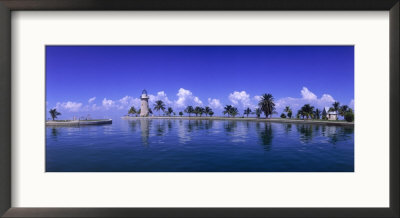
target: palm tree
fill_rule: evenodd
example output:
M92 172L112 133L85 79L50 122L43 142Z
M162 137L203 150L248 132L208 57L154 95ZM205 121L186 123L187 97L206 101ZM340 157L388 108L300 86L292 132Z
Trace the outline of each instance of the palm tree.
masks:
M210 116L211 117L215 114L213 113L215 112L211 111L208 113Z
M340 108L340 103L336 101L332 104L333 111L337 112L336 113L337 115Z
M52 108L49 112L51 116L53 121L56 119L54 118L58 118L56 117L62 114L56 110L58 109L55 108L53 110Z
M207 107L204 108L205 115L207 116L212 110L211 108L207 106Z
M286 106L284 110L284 112L288 113L287 114L287 117L292 118L292 111L290 107L288 106Z
M228 114L228 118L229 117L231 109L232 109L232 105L226 105L224 108L224 112L223 110L224 115L227 114Z
M168 116L172 116L170 115L173 114L173 109L170 107L168 107L167 112L166 112Z
M136 114L136 110L134 106L133 106L129 109L128 114L128 115L131 114Z
M247 115L247 118L251 112L252 112L250 108L248 106L248 108L244 110L244 114Z
M200 107L199 110L200 117L203 116L201 115L205 113L205 109L202 107Z
M301 116L303 120L305 115L304 111L300 109L300 110L297 111L297 115L296 116L299 120L300 116Z
M200 115L201 117L204 112L204 108L197 106L196 108L195 106L194 112L196 115L196 116Z
M194 112L194 110L192 106L187 106L185 110L184 111L184 112L189 114L189 118L192 112L193 114Z
M314 116L314 107L309 104L305 104L301 109L301 110L303 113L303 115L307 117L307 119L315 117Z
M183 112L181 111L180 110L179 114L182 118L183 115Z
M320 119L321 117L321 111L317 108L314 112L315 116L313 116L317 119Z
M342 105L339 109L339 115L340 115L344 117L349 108L347 105Z
M165 103L164 105L163 101L159 100L157 100L154 105L154 110L159 111L161 111L160 110L164 112L165 108ZM160 112L159 112L159 116L160 116Z
M257 118L260 118L260 116L262 113L261 109L260 108L256 108L255 115L256 113Z
M261 99L258 104L260 108L264 113L267 119L269 117L267 116L272 116L272 115L275 110L275 106L274 99L272 95L268 93L261 95Z
M238 109L235 107L231 107L230 111L229 112L230 115L234 117L239 114Z

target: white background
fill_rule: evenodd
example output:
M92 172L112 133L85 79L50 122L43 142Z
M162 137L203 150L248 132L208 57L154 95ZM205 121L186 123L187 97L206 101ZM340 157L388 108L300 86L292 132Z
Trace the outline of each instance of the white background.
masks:
M12 142L12 183L12 207L385 207L389 206L389 25L388 12L27 12L12 12ZM45 106L44 53L46 44L101 45L153 45L227 45L355 45L355 173L45 173L44 165L45 147ZM379 107L379 114L371 109L371 102Z

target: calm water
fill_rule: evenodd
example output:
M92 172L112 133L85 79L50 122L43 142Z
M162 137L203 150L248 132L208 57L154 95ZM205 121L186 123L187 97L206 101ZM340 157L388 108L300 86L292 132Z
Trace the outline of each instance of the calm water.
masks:
M244 121L174 120L157 119L123 120L115 119L113 124L97 126L65 127L46 127L46 171L51 172L154 172L289 172L322 172L327 171L350 172L354 171L354 127L349 127L301 124L290 124Z

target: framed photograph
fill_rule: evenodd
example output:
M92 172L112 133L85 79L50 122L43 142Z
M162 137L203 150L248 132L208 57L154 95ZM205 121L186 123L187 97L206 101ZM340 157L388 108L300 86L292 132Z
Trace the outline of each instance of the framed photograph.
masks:
M399 0L377 1L251 1L99 1L16 1L0 1L0 68L2 93L0 152L0 214L4 217L399 217L399 34Z

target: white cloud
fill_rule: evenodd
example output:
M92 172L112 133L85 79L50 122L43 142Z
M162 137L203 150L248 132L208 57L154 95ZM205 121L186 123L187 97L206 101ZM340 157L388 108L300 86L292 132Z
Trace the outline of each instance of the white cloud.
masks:
M115 100L114 102L113 100L104 98L102 102L102 106L107 110L116 106L115 104Z
M317 96L315 94L308 90L308 88L304 87L303 87L301 91L302 98L308 100L316 100L317 98Z
M90 104L95 101L96 97L93 97L89 99L88 102Z
M324 102L333 103L335 101L333 97L331 95L327 94L323 94L321 98L320 97L320 101Z
M96 111L101 109L101 107L100 107L95 104L94 103L91 107L92 112L93 111Z
M247 91L240 91L242 92L235 91L234 92L230 94L228 98L232 103L235 106L243 108L248 108L246 107L254 108L255 106L251 100L250 97L250 95L245 92ZM256 99L260 96L254 96L254 99Z
M168 106L172 105L172 101L169 100L166 93L164 91L161 91L157 92L157 95L151 95L150 93L149 98L149 105L150 107L156 102L154 101L160 100L162 101Z
M193 95L193 93L189 90L183 89L185 88L181 88L178 90L177 97L178 95L178 100L175 101L175 106L178 108L183 108L189 105L196 106L200 106L203 104L201 100L197 97Z
M354 99L352 99L349 103L349 107L354 109Z
M66 110L72 112L77 112L81 109L82 105L82 103L67 101L69 102L61 102L63 103L58 102L56 105L56 108L59 110Z
M256 95L256 96L253 97L254 100L258 102L261 100L261 96Z
M278 112L287 106L290 106L294 112L301 108L304 104L310 104L315 107L318 108L322 109L324 107L329 107L335 100L332 96L328 94L324 94L319 98L307 88L303 87L300 93L302 97L300 98L287 97L279 99L275 102Z
M137 107L135 108L140 107L140 101L142 101L138 98L134 98L130 96L126 96L118 100L118 103L117 108L120 109L126 109L132 106Z
M214 99L208 98L208 106L212 108L213 109L223 109L223 107L219 99Z

